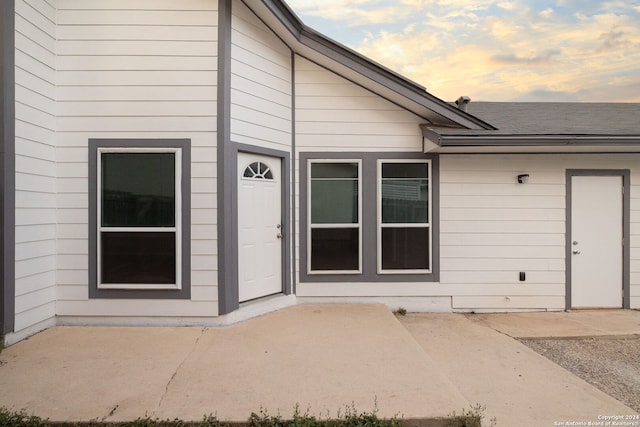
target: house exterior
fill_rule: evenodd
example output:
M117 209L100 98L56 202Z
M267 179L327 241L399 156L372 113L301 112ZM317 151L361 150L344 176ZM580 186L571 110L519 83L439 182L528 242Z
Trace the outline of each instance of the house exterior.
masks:
M414 311L502 311L640 307L640 105L630 104L588 104L446 103L422 87L305 27L281 0L10 0L2 2L2 166L0 330L7 345L53 325L222 325L301 302L377 302Z

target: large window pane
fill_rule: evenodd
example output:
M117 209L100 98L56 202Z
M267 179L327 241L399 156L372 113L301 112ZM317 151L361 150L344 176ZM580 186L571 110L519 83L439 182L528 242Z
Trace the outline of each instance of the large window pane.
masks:
M346 228L334 229L318 228L311 230L311 269L317 271L327 270L340 271L354 271L359 270L359 228Z
M101 258L102 262L101 269L102 274L101 283L106 284L116 284L120 283L131 284L176 284L176 256L175 233L171 232L101 232Z
M175 153L101 153L101 167L102 171L101 182L102 186L101 199L102 208L101 225L111 227L148 227L175 226Z
M382 179L382 223L428 223L428 202L429 198L428 191L428 181L425 179L403 180L395 179Z
M357 180L345 179L347 180L336 180L325 179L321 180L312 180L311 187L311 222L314 224L341 224L358 223L358 184Z
M429 263L429 228L382 228L382 234L381 238L382 242L382 268L386 270L399 270L403 269L422 270L426 270L430 268Z

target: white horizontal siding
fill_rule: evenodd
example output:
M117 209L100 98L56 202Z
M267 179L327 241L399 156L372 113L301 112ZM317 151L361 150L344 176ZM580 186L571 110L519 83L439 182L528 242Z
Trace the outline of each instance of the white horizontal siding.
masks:
M217 10L187 10L191 1L187 0L179 3L183 10L156 10L152 3L148 5L146 9L134 9L130 10L122 9L74 9L74 7L84 8L83 4L77 5L67 5L63 3L59 6L58 21L59 25L112 25L116 26L123 25L139 26L143 25L150 26L208 26L217 24ZM168 34L164 40L171 39ZM137 3L137 0L130 3Z
M56 150L58 205L58 315L65 316L122 315L127 316L211 316L217 314L217 258L213 248L217 248L216 219L216 146L218 18L216 0L184 0L180 2L165 0L58 0L57 81L57 127L59 138ZM197 283L192 273L192 301L88 301L88 175L96 172L87 170L88 142L91 138L118 139L148 139L191 138L191 182L194 195L182 195L191 200L191 216L198 221L192 227L191 263L199 268Z
M301 151L422 151L422 139L419 125L426 121L387 100L297 55L295 61L296 131L296 147Z
M16 131L15 150L15 165L16 207L15 212L16 234L15 257L15 332L19 334L23 330L51 319L55 314L56 222L55 147L56 143L55 60L55 2L48 2L32 0L15 0L15 72L16 78L15 95L16 99L15 108Z
M453 293L453 309L507 310L512 309L564 309L565 269L565 217L566 169L630 169L632 176L631 199L631 295L638 295L640 287L640 188L636 174L640 173L640 155L493 155L485 156L463 155L442 155L440 166L441 284L449 285L467 284L483 291L470 293ZM529 285L550 285L562 293L553 295ZM516 178L519 173L530 173L530 182L524 185L518 184ZM526 272L526 282L519 282L520 271Z
M296 54L295 59L295 75L296 159L300 152L326 152L330 153L351 151L372 152L390 151L395 152L422 152L422 138L419 125L426 121L378 95ZM381 297L408 295L397 287L397 283L388 283L381 286L368 286L357 295ZM338 287L331 284L300 284L297 291L316 290L327 286L328 293L321 293L321 297L344 296ZM297 221L294 225L297 245L300 241L300 225ZM299 186L296 186L295 203L300 207ZM299 178L299 163L295 162L295 176ZM355 284L348 284L346 289L361 288ZM301 251L306 249L298 247L295 253L299 255ZM299 267L299 259L295 259L294 266Z
M185 25L181 26L168 24L164 25L143 26L141 25L120 25L100 26L86 24L86 25L63 26L58 28L57 35L58 40L63 41L67 41L90 40L94 41L105 40L113 40L124 41L134 39L134 40L151 41L169 40L174 41L198 41L209 42L213 39L212 34L217 30L209 25L201 26L195 26ZM171 26L169 34L167 31L167 25ZM216 3L206 0L208 4ZM171 1L175 4L180 4L173 0Z
M232 9L231 85L231 139L236 142L289 151L292 143L292 75L291 52L265 24L261 21L241 2L234 2Z
M82 315L88 317L102 316L111 318L124 317L150 317L154 318L163 317L169 318L192 317L211 317L212 308L218 305L213 301L193 301L189 303L177 300L137 300L125 299L117 300L95 299L86 301L82 300L70 300L59 299L57 303L57 315L62 316ZM80 298L84 293L80 292L75 294L75 298ZM189 307L185 311L185 305Z
M432 298L439 301L438 310L445 310L464 311L562 310L565 306L566 275L565 252L566 213L565 208L566 169L631 169L631 175L631 307L640 308L640 178L640 154L599 155L440 155L440 283L298 283L297 294L302 301L363 301L369 298L380 298L385 301L399 300L412 301L411 309L426 311L433 310ZM530 173L530 182L525 185L516 184L519 173ZM519 281L520 272L526 272L526 281Z
M54 300L49 302L45 302L41 305L37 305L26 311L16 312L14 329L17 335L22 331L28 331L30 327L34 327L45 322L49 325L53 322L56 315L56 304ZM32 333L38 332L39 328L28 333L29 336ZM44 299L51 295L44 295Z
M630 227L631 261L630 265L631 287L630 291L631 297L631 308L640 309L640 218L640 177L637 175L640 174L640 165L636 165L632 170L631 179L630 209L631 209L630 217L631 223ZM633 159L637 162L635 156Z
M563 310L565 307L565 296L554 296L536 295L534 296L476 296L470 297L466 296L452 297L452 305L455 310L488 311L492 312L497 311L509 311L522 309L541 310Z
M516 295L520 296L539 295L564 296L564 287L556 284L537 284L527 283L515 289L508 284L497 284L492 288L466 283L452 284L430 283L393 283L392 286L385 282L371 283L300 283L296 292L299 297L383 297L450 297L454 295L475 295L486 296L501 295Z
M110 86L106 85L102 86L69 86L64 88L64 90L58 93L58 101L80 102L84 101L93 102L151 102L155 101L164 102L187 101L187 102L202 101L212 102L217 99L216 85L211 81L208 85L198 86ZM61 104L61 108L66 108L65 104Z

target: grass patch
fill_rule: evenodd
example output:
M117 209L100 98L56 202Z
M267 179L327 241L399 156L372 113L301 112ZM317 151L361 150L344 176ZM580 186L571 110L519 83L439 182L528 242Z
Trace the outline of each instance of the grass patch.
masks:
M375 412L358 412L352 407L348 407L343 413L339 412L336 418L321 419L299 411L297 406L292 418L286 419L279 415L270 415L263 409L256 413L252 413L247 422L243 423L234 423L222 422L212 415L204 416L200 422L186 422L178 419L170 420L163 420L148 418L139 418L133 421L122 422L102 421L97 420L78 422L55 422L28 414L24 411L14 412L0 407L0 427L7 427L241 427L375 427L399 427L403 424L397 417L389 420L378 418Z
M482 422L485 418L484 413L486 406L477 403L475 406L471 406L470 409L463 409L461 413L457 414L455 411L449 415L449 419L447 427L482 427L483 423ZM494 417L489 420L489 427L495 426L497 421Z
M406 420L396 417L389 419L382 419L377 416L377 410L369 412L358 412L352 405L338 412L336 417L314 417L307 412L301 413L296 405L293 416L289 418L284 418L280 415L270 415L266 410L262 409L257 413L252 413L246 422L224 422L219 420L213 415L205 415L201 421L163 420L147 417L125 422L119 422L100 420L95 420L76 422L62 422L52 421L29 414L24 411L16 412L0 407L0 427L417 427L472 427L481 426L482 410L479 406L467 411L463 410L460 415L454 413L444 419L418 420Z
M407 310L405 308L401 307L399 307L395 312L394 310L394 314L396 314L396 316L405 316L407 314Z

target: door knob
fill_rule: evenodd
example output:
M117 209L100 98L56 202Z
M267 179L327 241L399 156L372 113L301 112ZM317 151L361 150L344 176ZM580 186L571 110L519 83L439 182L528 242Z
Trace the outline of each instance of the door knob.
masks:
M577 250L573 250L573 254L576 255L581 254L581 251Z
M275 236L279 239L283 239L281 238L283 237L281 233L279 233Z

